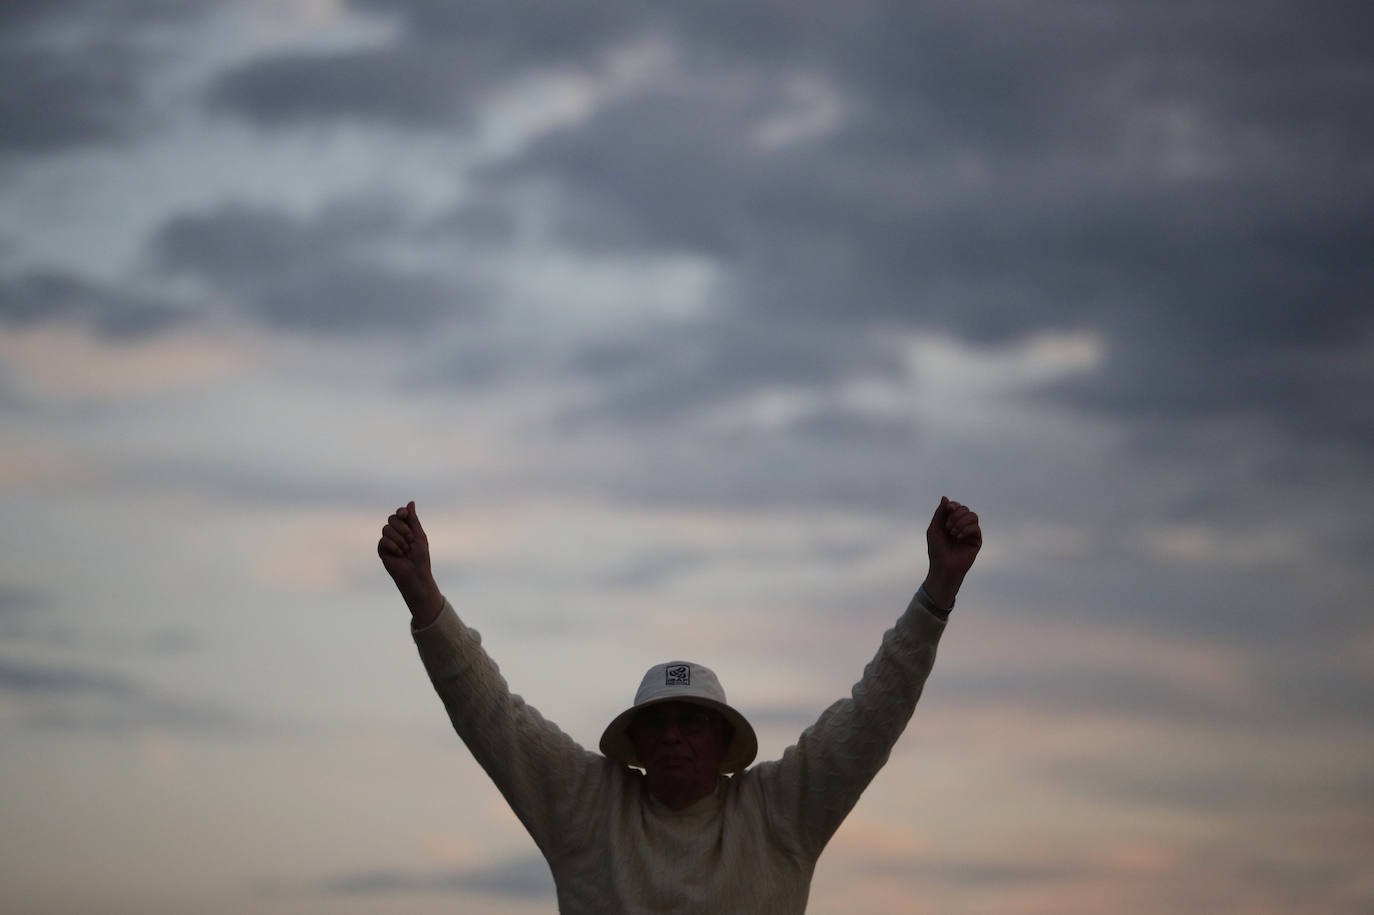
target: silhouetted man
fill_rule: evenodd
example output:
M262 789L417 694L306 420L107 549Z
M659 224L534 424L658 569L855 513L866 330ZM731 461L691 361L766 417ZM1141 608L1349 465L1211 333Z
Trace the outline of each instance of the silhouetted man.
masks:
M929 568L925 581L882 643L848 698L833 703L779 759L749 767L758 749L755 733L745 718L729 704L713 671L691 661L675 660L649 668L632 705L609 724L600 741L601 754L587 751L510 691L476 633L461 621L432 578L428 539L411 502L388 517L377 551L412 613L412 631L420 656L456 730L520 819L549 863L564 915L623 913L799 913L804 911L815 864L823 848L884 762L915 708L959 588L983 543L977 515L943 497L927 529Z

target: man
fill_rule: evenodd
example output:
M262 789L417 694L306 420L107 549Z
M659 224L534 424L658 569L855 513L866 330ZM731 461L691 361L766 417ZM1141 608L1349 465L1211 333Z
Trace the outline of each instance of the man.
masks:
M601 755L584 749L510 691L476 633L461 621L432 578L428 542L412 502L390 515L378 544L378 553L412 613L412 633L420 656L458 734L499 789L550 864L561 912L570 915L621 913L799 913L805 910L813 869L823 848L884 762L915 708L959 588L983 542L976 513L943 497L927 530L929 574L848 697L831 705L780 758L748 768L758 748L752 727L728 702L713 671L688 661L661 663L647 672L632 707L614 719L600 740Z

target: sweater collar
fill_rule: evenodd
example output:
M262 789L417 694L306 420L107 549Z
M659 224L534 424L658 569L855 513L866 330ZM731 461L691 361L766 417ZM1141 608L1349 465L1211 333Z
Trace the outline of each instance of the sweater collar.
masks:
M646 805L656 816L671 818L692 818L712 815L718 810L724 797L726 784L729 778L721 776L712 792L686 807L679 810L673 810L654 797L645 784L643 790Z

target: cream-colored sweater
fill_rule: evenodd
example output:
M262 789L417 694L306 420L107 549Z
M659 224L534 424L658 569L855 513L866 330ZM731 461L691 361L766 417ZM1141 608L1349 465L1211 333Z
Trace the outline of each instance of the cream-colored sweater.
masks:
M821 851L884 762L911 715L932 666L945 621L923 605L920 594L887 634L849 698L833 703L778 760L763 762L721 781L715 793L680 812L667 809L648 793L642 773L586 750L509 690L495 663L481 647L479 634L465 625L447 602L436 621L413 633L422 660L458 734L499 789L549 862L563 915L750 913L803 913L814 868Z

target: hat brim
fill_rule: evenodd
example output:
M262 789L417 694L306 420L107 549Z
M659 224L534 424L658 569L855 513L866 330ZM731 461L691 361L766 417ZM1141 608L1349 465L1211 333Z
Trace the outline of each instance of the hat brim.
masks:
M712 709L721 714L732 727L733 733L720 767L722 775L744 771L757 755L757 737L751 725L740 713L730 706L707 698L694 696L667 696L653 699L631 707L620 714L605 728L599 744L602 755L628 766L643 768L629 734L629 727L636 714L647 708L667 702L684 702Z

